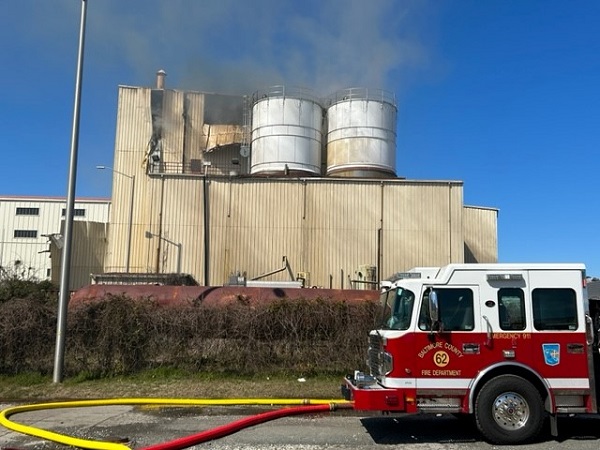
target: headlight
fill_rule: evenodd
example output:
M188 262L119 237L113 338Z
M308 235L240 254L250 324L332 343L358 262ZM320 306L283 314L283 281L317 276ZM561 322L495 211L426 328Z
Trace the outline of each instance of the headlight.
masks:
M393 355L387 352L383 352L383 364L382 371L385 375L389 375L392 372L393 368Z

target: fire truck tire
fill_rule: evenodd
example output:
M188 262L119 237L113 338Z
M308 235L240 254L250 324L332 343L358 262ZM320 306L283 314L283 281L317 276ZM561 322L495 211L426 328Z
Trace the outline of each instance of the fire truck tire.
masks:
M530 382L520 377L512 375L502 375L488 381L479 392L475 404L475 415L477 427L486 439L495 444L515 444L524 443L532 440L539 434L544 423L545 414L543 401L539 392Z

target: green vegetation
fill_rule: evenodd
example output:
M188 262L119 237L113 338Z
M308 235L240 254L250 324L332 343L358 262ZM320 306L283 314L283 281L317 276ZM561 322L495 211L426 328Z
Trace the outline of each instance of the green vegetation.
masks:
M279 375L273 376L268 375L236 377L213 373L198 373L194 374L178 372L150 370L127 376L119 376L93 380L83 379L78 376L65 379L63 383L53 384L51 376L30 375L6 376L0 377L0 401L6 402L21 401L28 402L104 398L265 398L340 398L340 386L343 374L335 375L303 378Z

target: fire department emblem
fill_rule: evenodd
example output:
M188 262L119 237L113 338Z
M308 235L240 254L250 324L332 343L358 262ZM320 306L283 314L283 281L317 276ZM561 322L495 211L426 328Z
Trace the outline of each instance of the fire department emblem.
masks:
M560 362L560 344L542 344L545 363L550 366L557 366Z

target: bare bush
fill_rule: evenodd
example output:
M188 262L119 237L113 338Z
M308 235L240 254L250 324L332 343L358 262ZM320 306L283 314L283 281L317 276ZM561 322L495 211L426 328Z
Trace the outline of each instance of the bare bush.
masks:
M13 375L18 373L32 371L46 374L52 372L52 364L55 335L56 319L56 309L45 304L36 299L28 298L8 300L0 303L0 373Z
M109 296L102 300L79 304L69 310L65 358L65 372L71 376L83 373L93 377L100 377L134 373L148 368L169 367L188 371L229 372L245 375L261 373L284 373L313 374L343 373L363 365L368 333L373 324L376 307L372 302L355 303L333 300L292 300L284 298L258 304L242 297L226 305L210 306L195 302L174 306L159 306L150 299L133 300L125 296ZM0 352L2 359L0 370L4 373L27 371L51 372L52 358L40 358L40 351L51 354L56 315L41 304L21 301L0 305L7 309L0 324ZM6 317L20 317L21 328Z
M87 371L96 376L103 376L132 373L144 369L155 340L153 333L155 312L159 309L152 301L135 301L128 297L110 295L100 302L91 302L72 310L69 315L67 347L72 349L72 354L66 361L70 370L77 372Z
M13 266L8 268L0 266L0 302L4 302L17 299L34 299L40 302L52 304L56 304L58 295L58 288L48 280L40 281L36 278L29 268L23 266L20 261L15 261Z

